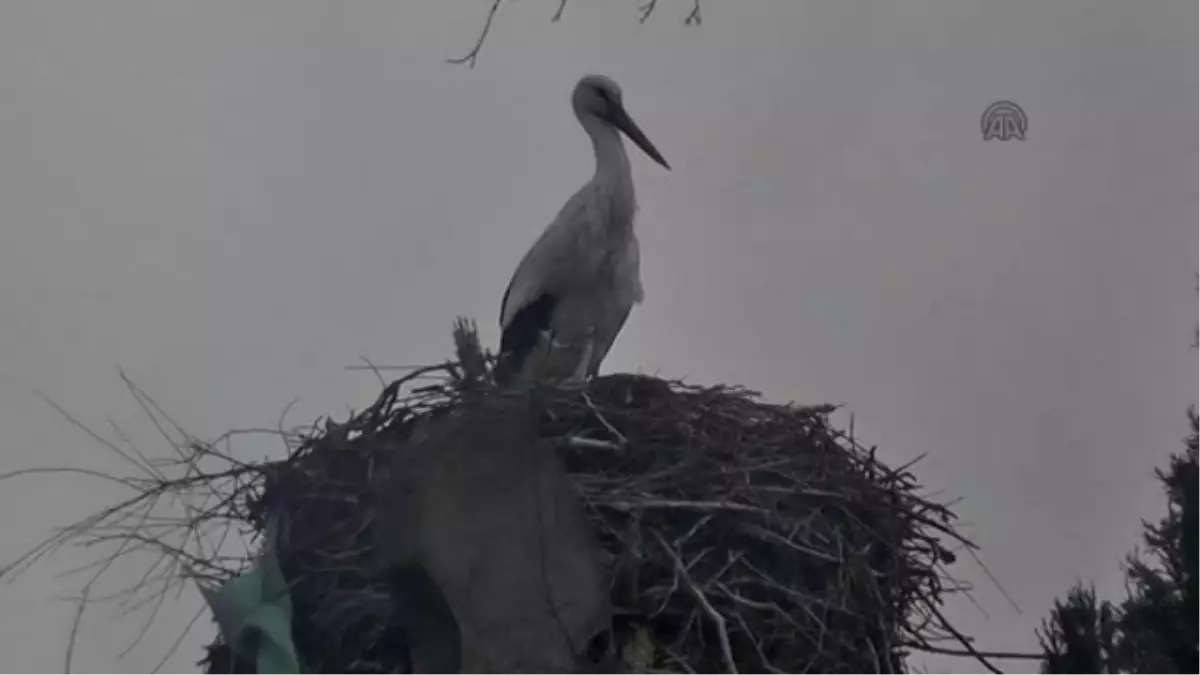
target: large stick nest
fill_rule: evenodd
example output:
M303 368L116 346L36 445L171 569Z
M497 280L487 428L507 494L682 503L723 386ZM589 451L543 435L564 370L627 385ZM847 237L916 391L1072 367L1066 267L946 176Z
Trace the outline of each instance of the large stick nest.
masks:
M918 496L912 474L885 468L870 451L829 426L830 406L808 408L762 403L753 392L734 387L694 387L643 376L613 375L594 380L587 394L568 391L546 399L538 431L554 443L612 563L611 599L619 612L612 640L629 667L671 671L889 672L901 670L906 647L923 643L931 626L928 612L942 592L940 567L954 558L942 540L953 533L951 512ZM304 546L288 548L284 571L294 582L296 640L305 662L321 672L392 672L404 666L403 653L389 653L390 597L384 582L370 574L370 476L387 474L390 448L405 441L417 424L460 404L462 390L453 368L440 369L446 381L402 393L407 381L394 382L371 408L309 440L283 464L272 468L263 497L283 496L291 520L304 523Z
M545 394L536 420L539 435L553 444L583 503L611 570L610 598L616 613L606 646L630 671L900 672L909 651L948 640L968 641L938 611L944 593L960 590L945 573L952 547L971 546L954 531L955 517L947 507L922 498L909 468L888 469L871 450L830 425L833 406L805 407L764 403L755 392L732 386L699 387L645 376L612 375L595 379L586 390ZM375 515L371 493L374 477L405 468L389 465L391 448L406 441L418 424L454 409L468 396L500 396L456 363L423 369L390 384L372 406L344 422L306 431L283 461L247 464L218 452L218 443L182 442L184 476L167 479L161 467L138 485L142 495L94 517L60 536L108 540L123 526L130 542L164 551L179 572L224 579L249 565L250 555L231 560L188 546L215 522L262 530L265 503L284 509L290 521L304 524L280 535L281 564L292 588L293 632L302 662L314 672L404 672L407 656L387 620L393 601L386 584L372 572L370 525ZM150 500L178 492L204 497L179 523L174 544L161 527L149 534L128 516ZM227 651L217 640L204 662L211 673L226 670ZM224 467L199 469L217 457Z

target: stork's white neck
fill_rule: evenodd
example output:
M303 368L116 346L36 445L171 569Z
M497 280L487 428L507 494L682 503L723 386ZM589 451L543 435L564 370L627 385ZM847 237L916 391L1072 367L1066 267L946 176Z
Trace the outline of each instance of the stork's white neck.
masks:
M587 116L581 122L592 143L596 164L596 175L610 180L614 178L631 181L631 170L629 160L619 131L608 123L592 116Z
M588 116L582 119L581 123L592 142L595 158L595 172L593 180L611 200L610 225L625 232L632 229L636 200L630 163L619 131L611 125L597 118Z

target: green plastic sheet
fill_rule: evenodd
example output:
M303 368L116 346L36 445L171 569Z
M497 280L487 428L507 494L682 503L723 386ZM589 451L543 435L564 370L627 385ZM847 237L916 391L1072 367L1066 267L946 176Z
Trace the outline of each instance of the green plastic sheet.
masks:
M264 546L255 563L250 569L217 587L198 580L197 584L212 612L224 642L229 647L234 662L244 661L254 664L255 672L266 674L302 672L292 637L292 610L288 587L277 557L278 522L270 520L264 528Z

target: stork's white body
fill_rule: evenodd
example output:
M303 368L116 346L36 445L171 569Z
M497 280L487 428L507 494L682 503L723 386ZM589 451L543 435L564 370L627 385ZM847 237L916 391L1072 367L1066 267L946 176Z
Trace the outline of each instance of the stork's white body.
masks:
M596 164L594 176L569 199L518 265L503 299L500 322L506 339L525 328L519 325L540 299L549 305L548 315L536 322L539 331L547 333L558 347L574 347L580 355L569 372L540 373L545 376L578 381L597 372L635 304L643 302L644 294L640 273L640 250L634 227L637 204L629 159L617 128L604 119L581 111L577 100L576 113L592 142ZM532 365L518 361L519 369Z
M558 296L548 327L555 342L582 347L585 340L592 339L590 358L584 368L589 375L594 374L605 357L634 305L643 301L644 293L640 275L640 250L634 227L636 199L629 163L621 140L614 129L600 129L591 132L596 146L597 168L593 178L573 195L523 258L513 277L502 312L501 326L509 326L518 311L546 292Z

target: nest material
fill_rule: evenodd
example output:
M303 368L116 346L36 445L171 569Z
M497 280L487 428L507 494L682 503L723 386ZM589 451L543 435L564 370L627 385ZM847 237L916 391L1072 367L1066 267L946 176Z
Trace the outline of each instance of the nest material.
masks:
M734 387L693 387L644 376L614 375L595 379L587 392L561 392L543 401L538 433L553 441L587 511L612 568L613 629L591 649L617 655L622 667L635 671L899 672L909 649L961 635L946 625L937 608L944 591L944 565L954 559L945 542L957 540L950 511L918 496L916 481L906 470L889 470L869 451L829 425L830 406L806 408L762 403L754 392ZM248 520L259 529L265 504L280 508L303 527L282 535L283 568L292 585L295 640L304 664L316 672L402 672L407 664L402 638L388 621L393 601L384 582L371 572L372 480L388 471L389 449L406 440L418 423L451 410L470 389L449 366L443 383L407 390L405 381L394 382L370 409L307 439L286 461L262 467L266 482L249 490Z

